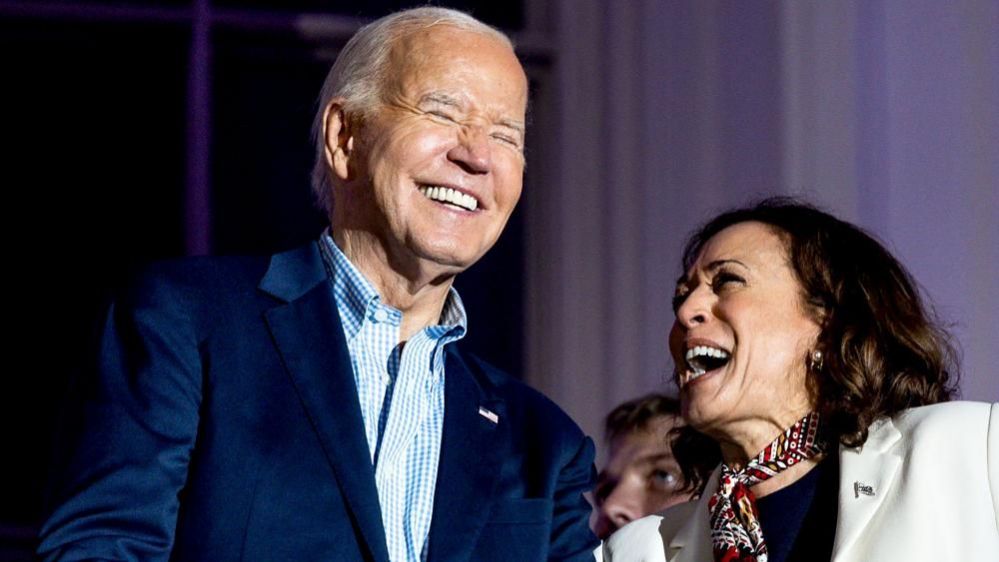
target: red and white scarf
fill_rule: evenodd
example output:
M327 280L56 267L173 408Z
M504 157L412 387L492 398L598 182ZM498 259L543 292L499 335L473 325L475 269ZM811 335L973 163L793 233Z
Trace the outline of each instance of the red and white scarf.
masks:
M767 562L767 550L759 520L755 497L749 489L788 468L820 454L825 450L825 445L819 437L819 415L813 412L801 419L780 435L741 470L735 471L724 463L721 469L719 489L709 500L712 545L716 562Z

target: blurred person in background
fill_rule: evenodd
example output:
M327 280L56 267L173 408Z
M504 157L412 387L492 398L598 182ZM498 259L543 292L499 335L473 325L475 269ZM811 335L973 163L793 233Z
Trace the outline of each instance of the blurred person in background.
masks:
M719 459L716 445L704 438L691 441L688 437L677 444L678 433L674 430L683 425L678 399L661 394L651 394L621 404L611 411L605 421L605 439L609 448L606 464L599 474L593 495L594 509L590 521L591 527L600 539L605 539L622 526L633 520L662 511L675 504L692 500L696 498ZM691 451L690 461L681 466L673 452L677 445Z

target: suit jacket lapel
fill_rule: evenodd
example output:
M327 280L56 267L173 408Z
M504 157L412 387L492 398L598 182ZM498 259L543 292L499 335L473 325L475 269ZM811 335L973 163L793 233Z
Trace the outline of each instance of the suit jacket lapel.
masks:
M287 302L265 312L265 318L281 357L313 426L346 500L374 560L387 561L388 556L377 491L350 361L339 317L318 248L314 244L305 248L273 256L269 270L260 285L259 289Z
M472 551L492 505L503 456L508 450L508 422L503 401L489 392L480 385L464 360L455 353L448 350L445 367L445 416L432 522L428 542L428 559L465 560L471 559ZM480 413L480 407L499 416L496 423Z
M866 442L860 449L840 447L840 471L838 517L832 560L847 560L849 551L884 501L894 481L901 463L901 457L894 452L894 446L902 436L889 419L883 419L872 425Z

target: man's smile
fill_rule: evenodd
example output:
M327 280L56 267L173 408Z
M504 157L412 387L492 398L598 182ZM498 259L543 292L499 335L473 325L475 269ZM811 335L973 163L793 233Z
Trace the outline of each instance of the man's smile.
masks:
M433 201L439 202L451 207L462 210L471 212L477 210L479 206L479 201L471 195L454 188L439 186L420 186L419 190L424 196Z

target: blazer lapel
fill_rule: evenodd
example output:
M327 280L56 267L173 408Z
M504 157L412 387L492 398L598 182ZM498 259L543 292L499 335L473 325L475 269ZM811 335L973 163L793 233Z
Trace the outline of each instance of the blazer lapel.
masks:
M428 541L428 559L469 560L472 556L472 551L493 503L499 470L508 447L508 425L503 401L480 386L467 364L457 353L447 351L445 367L445 412L439 465L432 521ZM496 420L490 419L489 413L495 414Z
M714 561L710 533L710 519L708 509L708 503L711 496L718 490L720 469L719 465L708 479L706 486L691 515L682 522L667 521L665 517L661 524L660 531L663 536L666 549L666 559L672 562L710 562ZM680 526L674 533L669 527ZM669 510L663 515L668 516ZM668 539L671 534L672 538Z
M902 460L892 449L902 436L889 419L884 419L872 426L867 443L860 449L840 448L840 472L838 518L832 557L833 562L847 561L849 550L882 504L894 481ZM709 478L705 489L692 515L674 533L670 527L676 528L664 519L660 527L666 547L666 559L672 562L711 562L713 558L709 527L708 500L718 489L718 469Z
M890 419L883 419L872 425L867 442L860 448L840 448L840 474L837 528L834 541L832 561L848 560L849 551L884 501L894 481L901 463L901 457L893 452L893 446L899 441L901 434L894 426Z
M290 377L318 436L324 452L374 561L388 561L387 547L373 471L350 361L337 309L318 250L314 244L306 248L274 256L259 289L287 302L265 312L265 319Z

